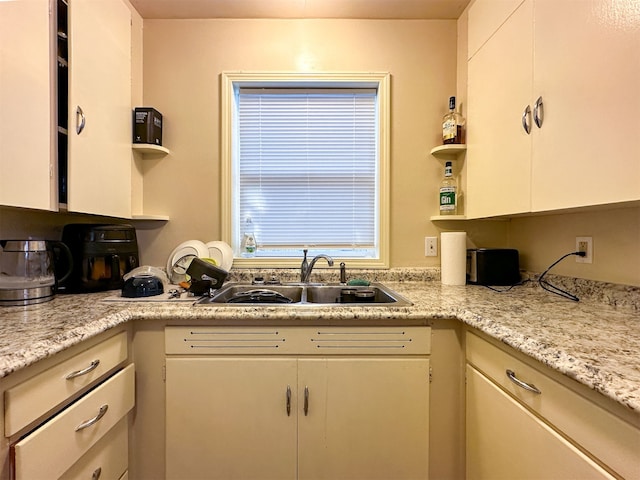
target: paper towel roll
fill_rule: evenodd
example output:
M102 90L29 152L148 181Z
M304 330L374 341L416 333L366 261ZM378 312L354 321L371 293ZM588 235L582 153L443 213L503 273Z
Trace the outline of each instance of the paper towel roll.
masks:
M443 232L441 235L441 283L444 285L465 285L466 281L466 232Z

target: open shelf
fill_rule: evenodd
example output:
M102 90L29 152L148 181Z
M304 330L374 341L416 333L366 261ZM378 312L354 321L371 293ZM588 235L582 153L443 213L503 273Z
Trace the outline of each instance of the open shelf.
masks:
M467 148L466 144L449 144L437 146L431 149L431 155L437 158L450 159L454 159L460 154L464 152Z
M142 221L169 221L169 216L163 215L144 215L140 214L142 215L132 215L131 219L133 220Z
M432 221L451 220L465 220L467 219L465 215L435 215L430 217L431 222Z
M168 155L171 151L165 147L152 144L145 144L135 143L131 145L133 149L142 153L142 154L151 156L154 155L156 156L161 155L161 156Z

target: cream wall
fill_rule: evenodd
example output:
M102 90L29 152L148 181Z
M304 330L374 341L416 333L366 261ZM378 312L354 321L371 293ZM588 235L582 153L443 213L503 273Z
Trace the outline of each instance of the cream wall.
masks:
M427 219L437 213L437 192L444 165L429 155L430 149L441 142L441 118L447 110L448 97L456 91L456 20L411 21L382 20L144 20L144 102L164 114L164 145L173 151L169 157L147 163L144 173L144 213L169 215L171 219L164 227L140 231L139 236L145 247L144 260L153 264L164 263L172 248L191 238L207 241L220 239L220 113L220 73L226 71L391 72L391 231L390 246L392 266L438 266L440 258L424 257L424 236L437 236L439 229ZM505 243L507 237L503 230L477 228L493 244Z
M219 158L219 72L236 70L312 70L389 71L392 75L392 155L391 266L438 266L440 258L424 258L424 236L437 236L443 230L467 230L471 246L519 248L522 268L539 273L565 253L575 248L575 236L592 236L594 240L594 264L586 265L567 259L553 269L553 273L616 283L640 286L640 206L515 218L510 220L459 222L430 222L428 218L437 211L436 193L443 163L430 157L428 151L439 142L440 120L445 111L448 97L456 91L464 109L466 72L464 55L459 55L466 42L465 15L457 22L451 21L210 20L196 21L144 21L144 51L140 51L141 38L134 38L134 59L143 56L143 71L134 69L132 100L138 103L144 90L144 104L156 106L165 116L164 140L173 153L164 159L134 160L134 171L144 175L144 197L133 200L148 214L166 214L172 218L168 223L136 222L142 264L164 266L171 250L180 242L196 237L206 242L220 237ZM116 222L122 220L0 207L0 239L35 237L59 240L63 224L75 222ZM143 20L134 15L134 26ZM138 194L142 183L135 184Z
M575 237L580 236L591 236L593 240L593 264L576 263L575 257L568 258L553 268L552 273L574 277L631 285L640 286L640 206L624 208L609 208L573 213L526 217L511 219L509 227L509 244L520 251L521 264L529 271L542 272L556 260L566 253L575 251Z

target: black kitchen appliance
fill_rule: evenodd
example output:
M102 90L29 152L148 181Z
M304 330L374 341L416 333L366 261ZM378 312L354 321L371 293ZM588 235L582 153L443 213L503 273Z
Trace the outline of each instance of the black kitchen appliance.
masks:
M131 225L87 224L68 224L63 227L62 242L68 246L73 256L73 270L67 281L60 285L59 291L69 293L91 292L121 289L124 283L123 275L139 266L139 255L135 228Z
M506 286L515 284L520 281L519 262L519 252L515 249L490 248L467 249L467 283L473 284L484 285Z

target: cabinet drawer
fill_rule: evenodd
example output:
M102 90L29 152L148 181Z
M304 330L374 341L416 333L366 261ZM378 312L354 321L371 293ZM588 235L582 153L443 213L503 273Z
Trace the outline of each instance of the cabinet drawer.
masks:
M199 355L252 354L331 355L345 354L354 355L426 355L430 353L431 339L431 329L427 327L307 327L289 327L285 328L271 327L184 327L172 326L165 329L165 350L166 354Z
M102 376L127 359L127 332L122 332L72 357L5 392L5 436L11 436L73 395L94 383Z
M535 368L507 352L508 347L498 347L474 334L467 331L466 340L466 349L467 361L524 404L620 475L626 478L637 478L640 472L640 457L637 452L640 446L640 416L636 425L627 422L544 373L545 367L541 364ZM541 394L528 391L512 382L507 375L506 370L512 370L519 380L535 386Z
M60 480L86 480L95 478L101 480L118 480L127 471L128 465L128 423L127 418L123 418L106 434L61 477Z
M13 446L15 480L27 480L37 478L58 478L67 470L134 407L134 364L127 367L67 408ZM107 408L103 416L90 426L77 430L83 424L96 417L106 404Z

